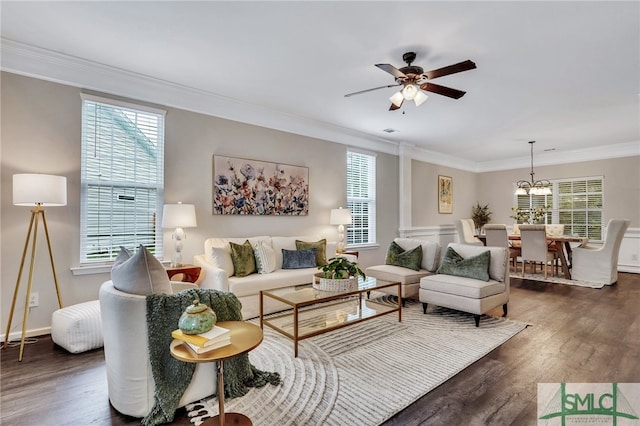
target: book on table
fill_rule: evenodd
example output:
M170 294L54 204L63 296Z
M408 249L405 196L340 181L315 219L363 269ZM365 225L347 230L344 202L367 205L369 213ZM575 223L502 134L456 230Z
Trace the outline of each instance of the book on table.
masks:
M172 331L172 337L179 340L183 341L200 348L207 348L211 346L220 347L219 343L230 344L230 334L229 330L215 325L212 329L204 333L198 334L185 334L179 329Z
M216 343L203 347L198 346L187 341L183 341L185 345L196 354L200 354L207 353L214 350L231 344L230 337L227 336L227 339L221 340Z

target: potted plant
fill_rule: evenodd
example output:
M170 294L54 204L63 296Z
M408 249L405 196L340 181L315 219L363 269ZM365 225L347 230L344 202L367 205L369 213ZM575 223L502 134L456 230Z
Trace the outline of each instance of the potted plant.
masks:
M472 219L475 225L477 234L480 234L482 229L486 224L490 222L491 217L492 213L489 209L488 204L482 206L478 203L472 208Z
M313 287L320 290L335 291L342 291L357 287L358 283L358 277L366 278L365 274L358 266L356 262L353 262L344 257L334 257L329 259L327 264L317 268L322 271L314 275Z

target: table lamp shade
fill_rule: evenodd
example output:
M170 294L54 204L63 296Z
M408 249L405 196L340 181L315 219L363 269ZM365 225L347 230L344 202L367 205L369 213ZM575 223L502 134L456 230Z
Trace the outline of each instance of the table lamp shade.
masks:
M13 177L13 204L19 206L33 206L39 204L43 206L65 206L67 203L67 198L66 177L43 174L15 174Z
M163 208L163 213L162 228L181 228L196 227L197 225L196 219L195 206L191 204L185 204L180 203L176 204L165 204Z
M340 209L332 209L330 216L330 225L347 225L352 223L352 219L350 210L348 209L338 208Z

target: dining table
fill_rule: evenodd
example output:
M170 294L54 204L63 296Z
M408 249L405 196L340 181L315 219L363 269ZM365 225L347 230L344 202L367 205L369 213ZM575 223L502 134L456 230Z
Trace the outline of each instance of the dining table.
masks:
M585 237L562 235L547 235L547 242L549 246L553 245L556 247L561 264L562 271L566 279L571 279L571 260L572 248L570 243L577 242L583 245L589 240ZM519 234L508 234L508 241L521 241L521 235ZM476 237L482 241L486 246L486 235L476 235ZM567 254L565 257L565 250Z

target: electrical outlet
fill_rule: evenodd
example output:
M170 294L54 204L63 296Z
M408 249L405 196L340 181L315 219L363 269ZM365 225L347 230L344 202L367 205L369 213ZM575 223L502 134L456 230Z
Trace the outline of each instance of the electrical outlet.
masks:
M29 303L29 307L37 307L39 304L39 294L36 292L32 292L30 295Z

